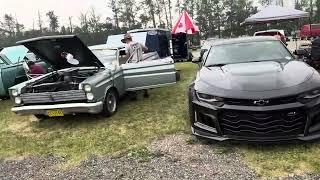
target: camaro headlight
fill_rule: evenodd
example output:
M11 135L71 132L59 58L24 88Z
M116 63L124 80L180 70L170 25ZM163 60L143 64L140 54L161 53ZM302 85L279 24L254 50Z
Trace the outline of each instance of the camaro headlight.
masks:
M197 92L196 93L197 98L201 101L203 101L210 104L217 106L223 106L224 102L224 99L220 97L210 95Z
M84 91L87 92L91 92L92 91L92 87L88 84L84 85Z
M18 97L18 91L14 89L11 91L12 96L16 97L17 95Z
M299 99L303 102L311 101L312 100L320 97L320 89L316 89L316 90L311 91L300 96Z
M19 105L20 103L21 105L22 101L21 97L15 97L14 102L15 100L15 103Z
M86 95L88 100L90 101L94 99L94 95L91 93L87 93Z

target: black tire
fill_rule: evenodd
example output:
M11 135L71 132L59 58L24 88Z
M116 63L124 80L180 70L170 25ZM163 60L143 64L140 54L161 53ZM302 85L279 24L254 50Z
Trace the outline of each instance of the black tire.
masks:
M176 70L176 80L177 82L181 80L181 75L179 70Z
M103 106L103 111L102 109L101 115L106 116L104 117L109 117L113 115L117 112L118 106L118 96L116 91L112 89L110 89L106 94Z
M192 53L190 52L188 53L188 57L187 61L191 62L193 59L194 58Z
M33 115L40 121L45 119L46 118L48 117L46 115L38 114Z

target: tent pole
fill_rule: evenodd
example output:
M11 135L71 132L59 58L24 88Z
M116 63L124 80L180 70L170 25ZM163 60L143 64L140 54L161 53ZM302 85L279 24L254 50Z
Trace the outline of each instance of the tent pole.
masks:
M312 28L312 19L311 18L313 17L309 16L309 24L310 34L310 38L311 40L312 32L311 34L312 30L311 32Z

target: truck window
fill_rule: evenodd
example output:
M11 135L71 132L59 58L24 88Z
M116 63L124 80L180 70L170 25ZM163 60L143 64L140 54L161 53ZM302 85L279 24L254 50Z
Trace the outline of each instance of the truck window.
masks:
M320 29L320 24L313 24L312 26L311 24L312 29Z

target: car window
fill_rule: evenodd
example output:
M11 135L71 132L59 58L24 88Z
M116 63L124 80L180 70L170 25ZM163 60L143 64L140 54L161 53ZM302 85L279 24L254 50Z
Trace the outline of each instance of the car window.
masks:
M1 58L0 56L0 66L3 66L7 64L1 59Z
M256 33L255 36L274 36L279 34L279 32L274 32L276 31L272 32L266 32L260 33Z
M258 61L273 61L271 60L285 62L290 60L294 58L287 49L278 41L264 41L262 42L252 42L244 43L230 44L215 46L212 47L206 60L205 65L208 66L218 64L225 64L240 63Z
M103 49L95 49L97 50L92 50L92 51L97 58L106 66L107 65L109 65L117 63L117 50Z
M19 63L19 62L23 61L28 51L29 50L25 47L21 45L20 46L16 46L4 48L0 53L5 55L10 61L11 62L15 64L15 63Z

